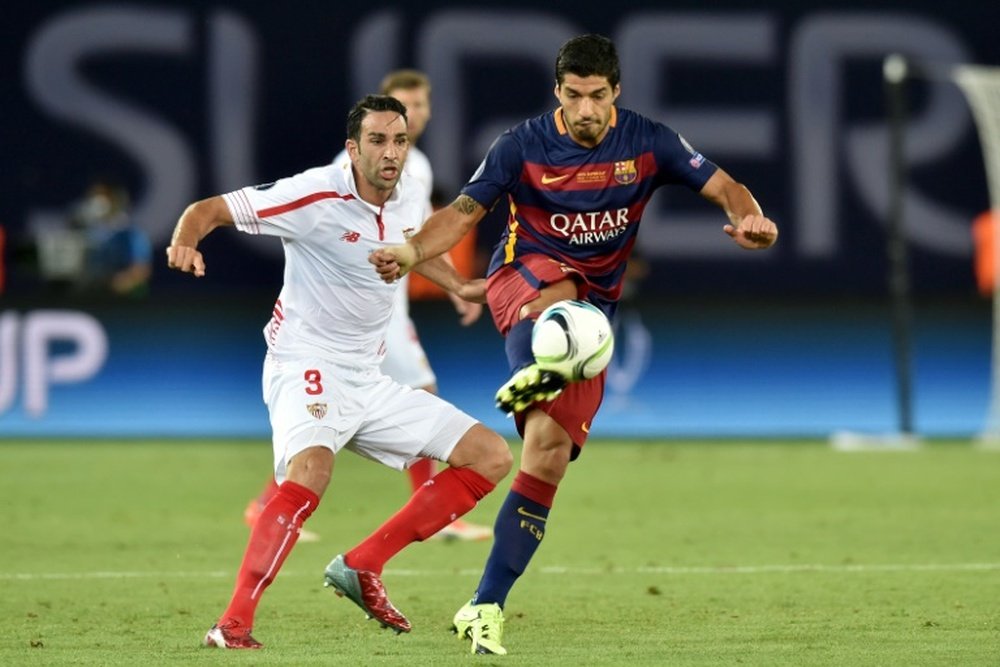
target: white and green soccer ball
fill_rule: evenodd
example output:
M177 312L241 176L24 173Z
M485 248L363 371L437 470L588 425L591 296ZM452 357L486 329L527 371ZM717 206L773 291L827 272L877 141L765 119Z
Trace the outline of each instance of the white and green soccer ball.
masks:
M564 300L552 304L540 314L533 327L531 345L536 362L539 368L557 373L569 381L577 381L595 377L607 367L613 353L614 339L610 322L601 310L588 302L577 300Z

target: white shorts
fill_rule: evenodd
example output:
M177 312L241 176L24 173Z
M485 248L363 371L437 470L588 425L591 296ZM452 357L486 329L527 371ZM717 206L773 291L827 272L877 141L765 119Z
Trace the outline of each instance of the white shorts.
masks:
M399 383L413 388L425 388L436 384L436 378L421 344L413 323L404 310L396 308L393 312L386 334L386 354L380 367L384 373Z
M461 437L478 421L435 395L399 384L375 369L360 371L336 365L321 359L301 359L282 362L267 354L264 365L262 386L272 425L275 478L280 483L284 480L288 463L296 454L312 446L326 447L335 453L344 448L393 468L402 470L420 458L431 458L446 462Z

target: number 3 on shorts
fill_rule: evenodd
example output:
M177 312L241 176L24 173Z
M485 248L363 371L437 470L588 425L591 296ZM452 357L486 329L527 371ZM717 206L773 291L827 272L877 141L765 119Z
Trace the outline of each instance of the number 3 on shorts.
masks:
M304 379L309 385L305 390L308 395L317 395L323 393L323 387L321 381L322 380L320 371L316 369L310 369L305 371L304 375Z

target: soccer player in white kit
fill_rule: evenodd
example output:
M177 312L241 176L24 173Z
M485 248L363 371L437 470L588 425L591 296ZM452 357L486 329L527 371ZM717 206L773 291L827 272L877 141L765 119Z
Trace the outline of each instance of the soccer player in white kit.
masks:
M416 145L431 117L431 84L426 75L416 70L402 69L387 73L380 85L380 94L393 96L406 106L410 146L402 177L407 188L421 187L425 190L426 208L425 218L432 214L431 195L433 184L433 172L429 159ZM386 336L386 353L382 361L382 371L401 384L438 394L437 379L428 360L409 312L409 276L405 276L395 294L395 301ZM448 540L484 540L492 537L492 528L458 519L444 527L436 536ZM414 493L436 473L436 461L424 457L406 467L411 489ZM270 477L262 491L249 502L244 512L244 521L252 527L263 507L278 488ZM482 314L482 304L465 301L453 293L449 293L463 326L472 325ZM301 541L317 541L320 536L304 529L299 536ZM343 150L333 160L334 164L350 163L350 156ZM450 261L447 255L442 255L446 261Z
M384 627L407 633L412 624L389 600L379 577L386 562L410 543L426 539L473 508L509 472L513 458L503 438L439 397L396 383L379 370L396 286L383 283L369 268L368 255L378 248L400 243L423 220L425 202L422 192L399 182L409 148L405 106L390 96L368 96L357 103L348 116L346 144L351 164L321 166L273 183L246 188L192 203L180 217L167 252L169 267L203 277L206 264L196 245L216 227L235 225L239 231L280 237L285 253L284 283L264 332L267 348L263 374L263 393L272 423L275 479L281 484L253 526L229 605L204 638L205 645L227 648L261 648L250 633L261 594L273 580L329 484L336 454L344 448L399 470L420 456L445 461L449 464L382 525L354 548L334 558L325 571L325 581L340 595L348 597ZM484 299L484 281L464 279L442 261L422 272L444 288L472 301Z

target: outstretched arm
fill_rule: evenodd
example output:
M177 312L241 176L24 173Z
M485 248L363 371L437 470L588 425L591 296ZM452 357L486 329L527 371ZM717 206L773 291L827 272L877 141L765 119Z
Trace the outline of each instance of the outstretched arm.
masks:
M701 190L701 195L721 207L731 222L724 226L724 231L741 247L748 249L764 249L774 244L778 235L778 229L774 222L764 215L759 205L750 192L743 184L737 182L720 168L713 175Z
M201 252L197 250L198 243L216 227L234 224L229 208L221 196L214 196L194 203L188 206L180 217L173 233L170 246L166 250L168 267L200 277L205 276L205 263Z
M429 217L419 232L402 245L392 246L373 252L368 258L384 281L392 282L409 272L416 264L438 256L454 247L485 215L486 209L468 195L460 195L452 204L439 210Z
M467 300L458 295L459 294L455 292L450 291L446 293L459 316L459 321L462 326L469 326L477 321L480 317L482 313L484 303L486 303L484 291L483 299ZM447 252L438 257L457 272L457 268L454 263L451 255ZM415 268L414 270L423 274L421 267L426 266L427 262ZM458 273L460 279L463 275Z

